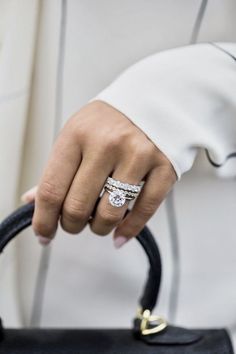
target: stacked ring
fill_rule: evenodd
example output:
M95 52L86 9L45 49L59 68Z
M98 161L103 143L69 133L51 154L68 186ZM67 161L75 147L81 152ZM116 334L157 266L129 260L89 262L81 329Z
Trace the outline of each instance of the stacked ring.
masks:
M121 207L126 203L124 202L132 200L137 197L141 190L142 186L141 184L137 185L120 182L119 180L115 180L114 178L108 177L104 186L104 189L110 194L109 197L109 202L112 206L117 207Z

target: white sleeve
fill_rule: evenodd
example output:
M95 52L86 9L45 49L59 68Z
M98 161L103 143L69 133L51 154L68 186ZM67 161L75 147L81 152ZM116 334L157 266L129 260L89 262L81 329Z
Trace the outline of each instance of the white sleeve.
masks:
M230 43L205 43L168 50L148 57L130 67L124 72L109 86L92 99L104 101L123 113L149 137L171 162L179 179L183 173L191 168L199 148L205 148L216 165L228 165L225 174L231 177L236 177L236 160L235 156L236 146L236 44ZM235 158L227 159L228 154Z

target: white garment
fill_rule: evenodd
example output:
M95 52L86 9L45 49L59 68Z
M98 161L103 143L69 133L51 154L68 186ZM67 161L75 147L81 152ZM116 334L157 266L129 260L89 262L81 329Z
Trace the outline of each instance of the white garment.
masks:
M48 155L60 114L65 122L69 116L98 94L122 72L136 62L153 54L158 59L170 53L156 55L156 53L172 48L188 45L192 29L200 5L200 1L149 0L130 0L122 1L96 0L40 1L40 12L32 4L38 3L31 0L20 0L22 11L18 17L21 30L27 33L19 38L14 56L10 49L5 52L6 57L14 59L14 66L18 71L25 70L24 77L29 84L33 61L23 61L28 64L23 66L18 63L18 56L28 52L27 58L33 58L35 42L36 50L33 71L30 100L16 105L17 99L12 99L8 113L1 110L1 119L6 118L0 132L2 168L0 184L1 194L1 217L8 214L19 199L19 194L37 183ZM235 250L236 206L235 179L217 179L211 172L216 170L208 162L204 154L199 153L189 173L184 174L176 185L174 198L177 216L181 262L181 278L177 312L174 322L186 326L234 326L235 320L236 296L235 275L236 263ZM136 299L141 289L147 262L133 240L118 252L113 249L111 238L98 239L86 229L77 237L69 237L60 230L58 236L51 246L52 251L43 311L42 326L128 326L136 308ZM6 325L28 325L32 306L32 298L39 258L41 250L31 232L27 230L13 245L16 263L11 266L14 272L11 282L9 267L1 267L0 311ZM234 0L211 0L208 5L198 41L236 42L235 21L236 4ZM163 280L157 312L169 318L169 307L171 278L174 268L170 234L165 202L149 223L162 249L164 268ZM219 141L209 147L212 158L221 164L227 152ZM3 46L7 43L7 34L10 27L14 33L21 33L19 29L13 26L14 16L9 22L0 20ZM186 164L179 154L171 155L178 165L179 175L190 167L196 152L196 148ZM4 0L5 7L10 15L19 13L18 0ZM233 67L233 60L210 46L209 51L228 66ZM9 68L2 82L3 90L14 78ZM160 143L156 124L150 135L156 145ZM11 259L7 248L1 262L10 266ZM58 94L58 75L63 79L62 95ZM126 110L126 114L138 125L137 115ZM17 166L21 169L21 179L15 171L8 173L9 169ZM145 120L140 127L147 133L150 121ZM209 89L207 101L215 102ZM17 122L21 131L12 130ZM58 113L58 100L63 110ZM150 119L147 106L145 115ZM37 41L33 30L37 28ZM160 137L165 135L164 125ZM232 158L226 165L234 163ZM192 50L186 47L186 54ZM62 4L66 5L62 14ZM132 109L136 111L136 101ZM181 49L172 52L182 53ZM117 80L112 87L117 87ZM17 302L17 309L12 305ZM223 74L222 85L225 79ZM26 29L28 23L32 24Z
M236 43L232 44L220 44L216 47L211 44L199 44L170 50L150 56L128 69L115 81L95 98L106 102L122 112L147 134L172 163L179 180L181 175L192 167L198 148L203 147L208 149L215 163L224 165L218 170L221 176L236 177ZM227 156L233 153L235 156L227 161ZM224 52L219 48L226 49L229 53ZM234 59L230 54L235 55Z

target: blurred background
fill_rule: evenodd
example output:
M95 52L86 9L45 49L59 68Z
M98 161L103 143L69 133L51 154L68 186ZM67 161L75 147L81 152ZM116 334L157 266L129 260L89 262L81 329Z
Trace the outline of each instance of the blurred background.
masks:
M0 0L0 210L1 219L20 204L20 194L37 184L54 140L66 120L110 83L125 69L137 61L151 54L171 48L187 45L196 39L194 31L199 13L203 12L197 42L217 41L236 42L235 18L236 4L234 0L211 0L207 1L191 0L148 0L99 0ZM101 238L93 235L87 227L80 235L72 236L60 230L56 238L48 248L41 247L30 229L26 231L7 247L0 260L0 312L6 326L29 326L108 327L129 326L134 315L147 270L147 261L135 239L120 250L114 250L111 237ZM161 249L163 264L163 280L156 313L163 315L172 322L187 326L205 327L217 325L235 327L236 291L235 271L236 267L235 241L236 218L236 199L235 180L218 178L203 151L199 151L193 167L175 186L173 191L159 209L149 224Z

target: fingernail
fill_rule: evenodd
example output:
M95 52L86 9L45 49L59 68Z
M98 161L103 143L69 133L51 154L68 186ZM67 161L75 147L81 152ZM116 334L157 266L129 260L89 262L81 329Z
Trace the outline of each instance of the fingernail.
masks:
M25 192L21 197L21 201L24 202L31 202L35 199L35 195L37 191L37 186L34 187Z
M51 239L43 236L38 235L37 238L38 236L38 240L40 244L45 246L49 244L51 241Z
M114 238L114 247L117 249L121 248L128 240L128 238L124 236L118 236Z

